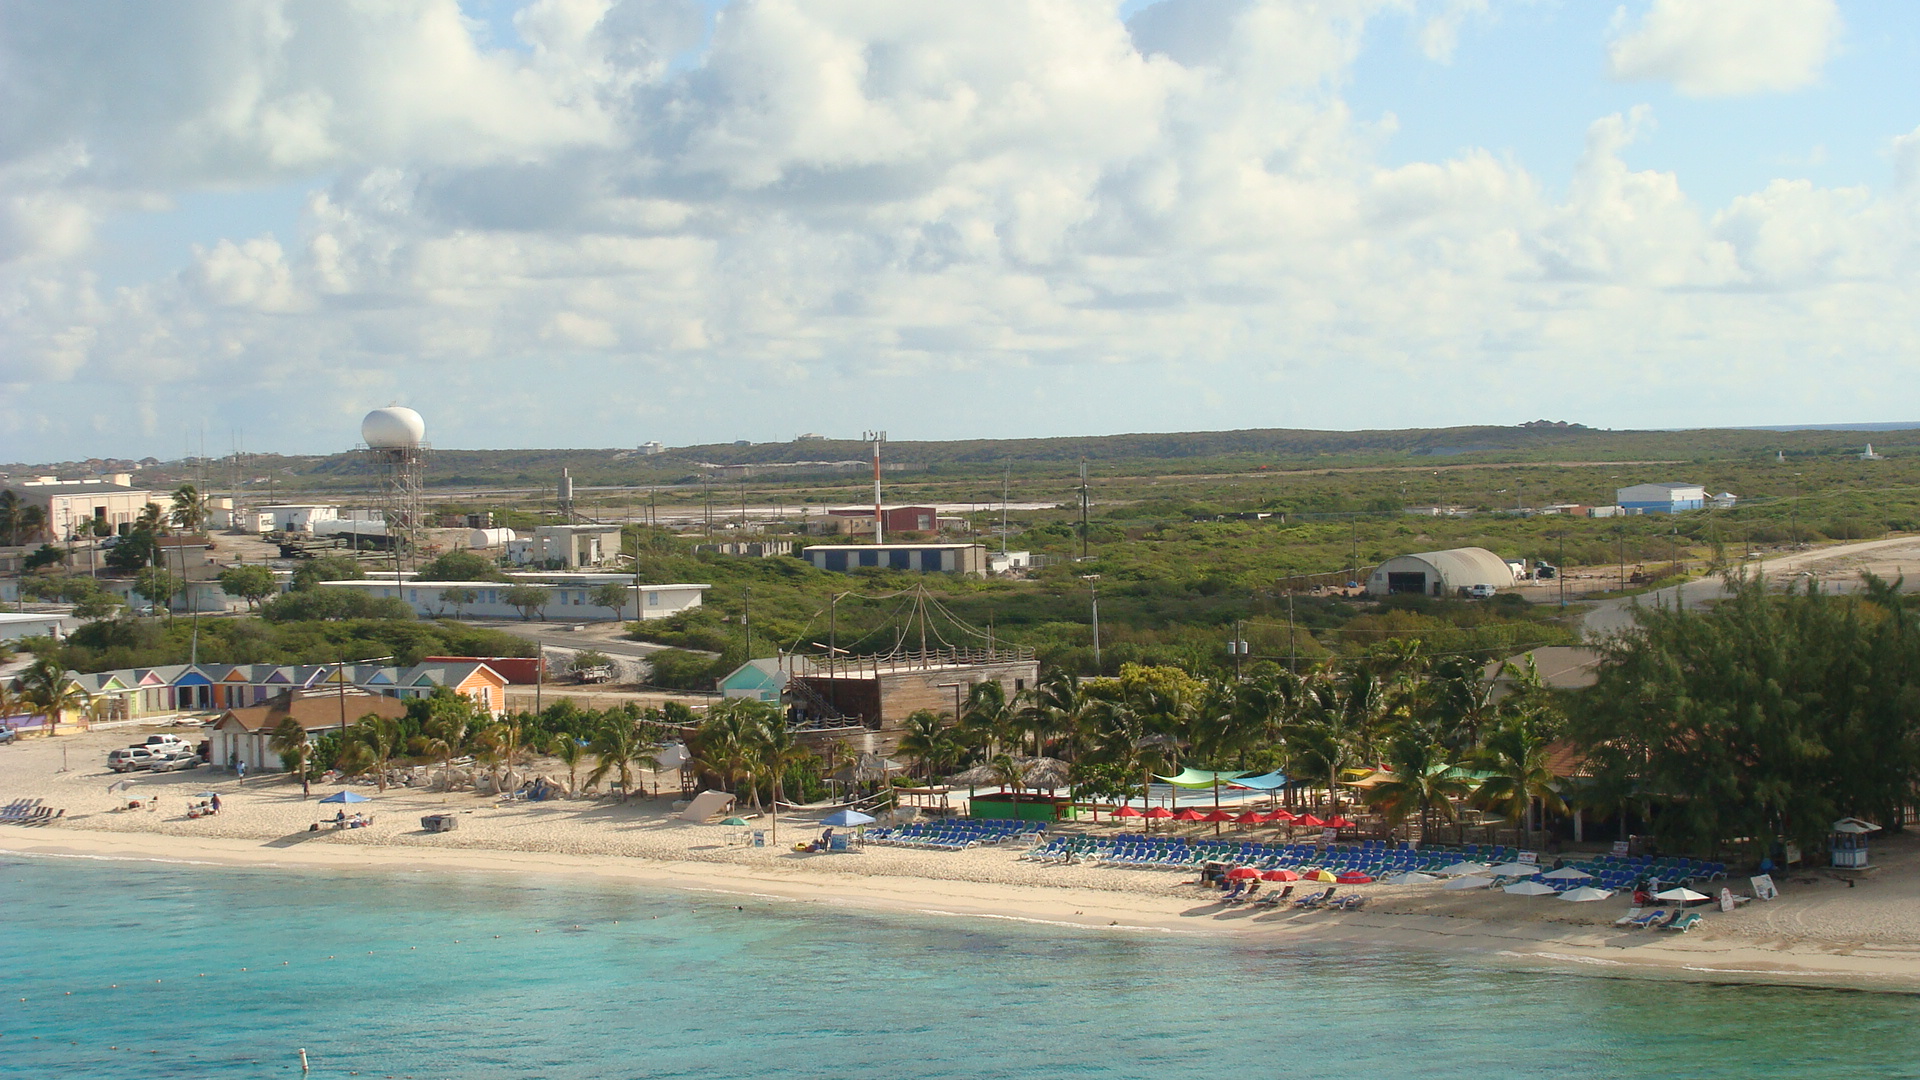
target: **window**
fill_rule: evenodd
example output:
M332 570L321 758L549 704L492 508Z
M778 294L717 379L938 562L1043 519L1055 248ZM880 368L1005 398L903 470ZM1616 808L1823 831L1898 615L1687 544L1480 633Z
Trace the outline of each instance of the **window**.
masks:
M660 594L657 592L649 592L647 601L649 606L658 606L660 602Z
M879 551L866 550L858 553L858 562L861 567L877 567L879 564Z
M1025 691L1024 679L1015 678L1015 688L1016 694Z

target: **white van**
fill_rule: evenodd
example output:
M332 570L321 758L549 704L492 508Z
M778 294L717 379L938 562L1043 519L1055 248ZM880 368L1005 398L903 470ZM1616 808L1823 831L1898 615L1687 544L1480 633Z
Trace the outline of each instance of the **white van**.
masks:
M1466 591L1467 597L1471 599L1491 599L1497 594L1494 585L1482 583L1469 586Z

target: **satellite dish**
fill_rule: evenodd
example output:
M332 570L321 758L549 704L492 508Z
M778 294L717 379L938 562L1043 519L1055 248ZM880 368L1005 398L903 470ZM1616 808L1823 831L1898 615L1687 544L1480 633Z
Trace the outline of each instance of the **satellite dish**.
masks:
M425 432L424 421L418 413L410 408L395 406L373 410L362 421L362 439L368 447L376 449L418 448L423 444Z

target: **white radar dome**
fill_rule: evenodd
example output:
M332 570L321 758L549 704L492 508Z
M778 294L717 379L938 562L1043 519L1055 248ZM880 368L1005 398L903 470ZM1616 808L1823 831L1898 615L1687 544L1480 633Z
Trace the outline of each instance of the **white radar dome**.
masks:
M362 439L368 447L377 449L414 448L423 445L425 432L424 421L417 412L409 408L396 406L378 409L367 414L362 423Z

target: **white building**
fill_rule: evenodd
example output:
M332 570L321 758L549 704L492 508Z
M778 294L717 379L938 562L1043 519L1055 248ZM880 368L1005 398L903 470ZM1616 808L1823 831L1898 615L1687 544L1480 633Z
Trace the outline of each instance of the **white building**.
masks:
M29 637L51 637L57 640L65 637L78 622L72 616L63 614L11 613L0 613L0 641L15 641Z
M153 491L131 487L131 475L123 473L91 480L63 481L49 476L6 484L23 503L40 507L45 513L47 533L57 540L66 540L94 523L103 523L122 535L127 532L149 502L161 501Z
M511 581L420 581L408 576L397 583L391 573L366 579L329 582L325 585L359 590L377 598L401 598L420 616L430 618L472 617L517 620L523 614L507 601L508 590L521 583L547 589L548 602L534 613L534 618L559 621L595 621L616 618L627 621L663 618L700 605L708 584L635 584L632 575L579 573L511 574ZM617 615L612 609L596 605L592 594L598 586L611 583L623 586L626 598ZM451 589L469 590L474 600L461 604L450 602L444 594Z
M1010 551L1002 553L988 553L988 572L995 574L1003 574L1018 570L1028 569L1032 566L1031 553L1027 551Z
M573 569L604 565L621 549L621 527L617 525L555 525L537 527L531 538L511 540L506 544L509 559L518 565Z
M1705 489L1699 485L1665 482L1634 485L1616 489L1616 504L1629 513L1675 513L1703 508L1707 497Z

